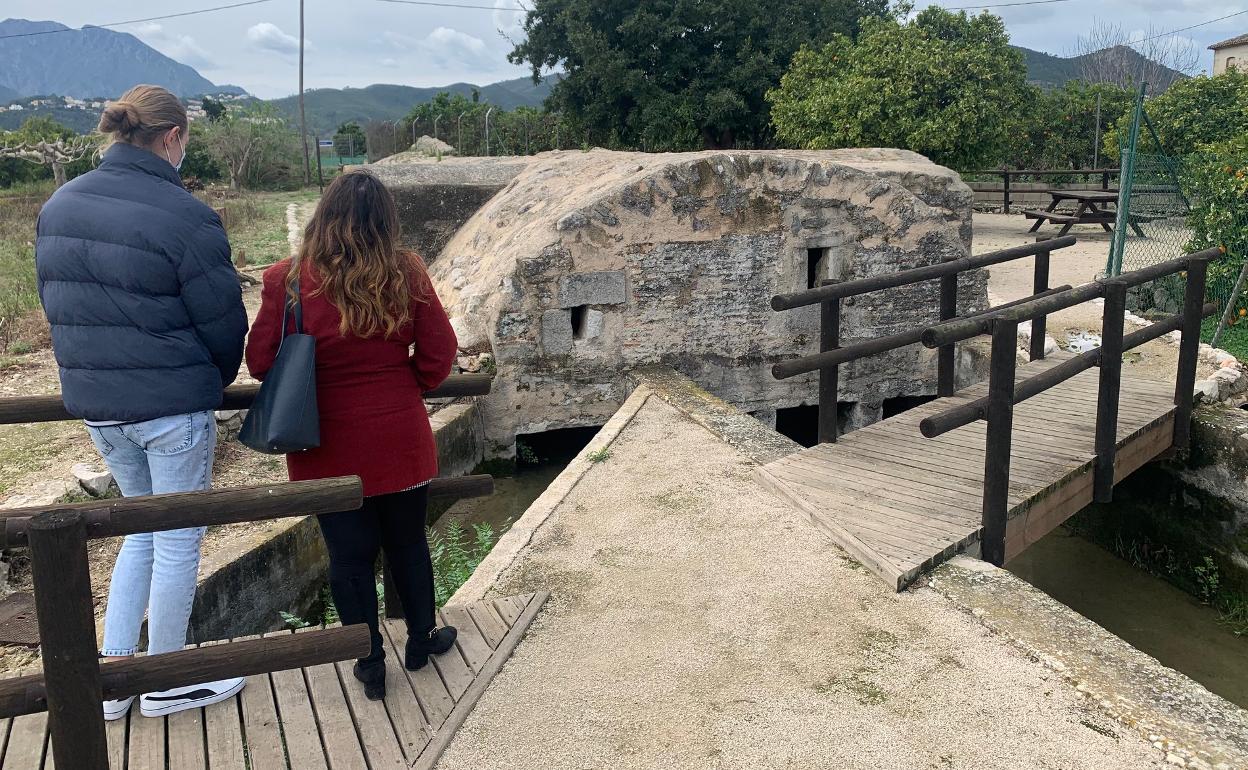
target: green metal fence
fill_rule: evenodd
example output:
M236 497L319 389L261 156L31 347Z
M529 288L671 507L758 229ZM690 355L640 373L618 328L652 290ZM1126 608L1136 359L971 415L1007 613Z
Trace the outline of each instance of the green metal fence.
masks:
M1248 153L1208 152L1178 157L1167 154L1160 147L1141 102L1123 147L1117 222L1105 273L1114 276L1211 247L1221 247L1224 255L1209 266L1208 298L1217 304L1219 313L1205 321L1203 339L1248 360L1248 303L1243 296L1245 256L1248 252ZM1182 307L1184 277L1179 274L1136 288L1128 298L1128 308L1141 315L1177 313ZM1150 151L1137 152L1142 145Z

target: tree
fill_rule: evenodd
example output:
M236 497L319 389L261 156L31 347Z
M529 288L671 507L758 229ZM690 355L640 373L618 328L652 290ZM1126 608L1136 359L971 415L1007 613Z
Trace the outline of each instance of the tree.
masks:
M339 126L333 137L335 153L340 157L354 157L364 154L366 150L365 132L357 122L347 122Z
M202 106L209 121L217 121L225 115L227 110L225 106L222 102L215 100L210 97L205 96L202 100Z
M24 122L19 130L11 132L0 132L0 159L15 159L34 163L49 169L57 187L63 185L68 179L71 166L84 161L99 148L98 138L78 135L47 117L33 117ZM79 168L79 173L87 169Z
M1232 68L1214 78L1202 75L1175 83L1162 94L1148 99L1145 108L1167 154L1180 157L1200 150L1203 146L1227 141L1248 133L1248 73ZM1125 137L1132 120L1133 105L1123 110L1112 131L1106 136L1106 153L1116 159L1120 153L1119 136ZM1139 150L1145 152L1158 152L1148 131L1142 128L1140 133Z
M602 0L536 0L524 23L526 37L508 56L513 63L529 65L536 82L546 70L561 69L564 74L546 103L551 111L560 112L586 141L653 150L673 150L767 144L772 139L766 97L802 44L822 45L838 34L856 35L860 17L884 17L888 0L778 0L768 3L745 0L640 0L609 2Z
M787 144L812 149L866 146L900 147L922 153L937 162L965 171L1000 161L1010 148L1011 128L1028 94L1022 56L1011 48L1001 18L986 13L975 16L930 7L906 24L891 18L866 19L857 42L839 34L822 49L804 48L795 58L780 87L769 94L777 136Z
M229 111L218 122L207 124L203 141L208 152L226 171L232 189L267 186L296 186L302 175L302 163L298 136L270 104L257 101L243 110Z
M1061 87L1047 91L1029 86L1025 106L1020 112L1012 131L1013 147L1001 161L1017 168L1091 168L1097 160L1102 167L1116 165L1116 156L1097 156L1093 148L1097 137L1097 109L1098 97L1100 102L1101 138L1106 135L1108 125L1134 103L1134 95L1130 90L1111 84L1089 84L1079 81L1069 81Z

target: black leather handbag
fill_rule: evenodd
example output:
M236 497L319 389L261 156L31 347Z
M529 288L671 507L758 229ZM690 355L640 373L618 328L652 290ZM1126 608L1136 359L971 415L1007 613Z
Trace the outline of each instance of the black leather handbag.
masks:
M294 299L289 297L283 306L281 339L277 355L242 425L239 436L241 443L258 452L269 454L288 454L318 447L320 442L319 419L316 390L315 353L315 337L304 333L301 303L298 298L299 286L296 279ZM295 334L287 334L288 318L292 308L295 320ZM298 270L298 266L292 263L291 270Z

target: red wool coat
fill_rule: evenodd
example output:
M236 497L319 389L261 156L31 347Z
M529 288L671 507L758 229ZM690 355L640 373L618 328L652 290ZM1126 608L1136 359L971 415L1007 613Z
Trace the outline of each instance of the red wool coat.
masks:
M440 384L449 374L457 352L457 340L437 295L430 292L426 303L414 303L412 320L391 337L361 337L339 334L340 313L325 296L314 293L319 284L305 265L301 278L304 331L316 338L316 372L321 444L314 450L287 455L289 478L293 481L352 475L362 478L364 496L388 494L412 487L437 476L437 452L422 394ZM281 261L264 272L261 308L249 334L245 359L252 376L261 381L273 365L280 342L282 309L290 260ZM295 329L292 313L287 333Z

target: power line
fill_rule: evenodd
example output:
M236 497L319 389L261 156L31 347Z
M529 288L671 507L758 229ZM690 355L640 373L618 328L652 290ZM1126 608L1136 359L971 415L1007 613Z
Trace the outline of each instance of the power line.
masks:
M1065 2L1069 2L1072 0L1023 0L1019 2L1000 3L994 4L951 7L945 7L944 10L975 10L979 9L1021 6L1047 4Z
M1126 43L1129 46L1134 45L1154 39L1171 35L1212 24L1244 14L1248 14L1248 10L1243 10L1228 15L1189 26L1150 36Z
M243 2L146 18L129 20L95 25L84 25L83 30L90 27L107 28L190 16L271 2L273 0L248 0ZM82 30L68 28L63 29L45 30L34 32L0 35L0 40L4 39L28 37Z
M474 5L449 3L445 2L435 2L431 0L379 0L377 1L398 4L437 7L467 9L474 9L496 11L527 11L528 9L522 7L506 8L508 7L500 8L493 6Z

